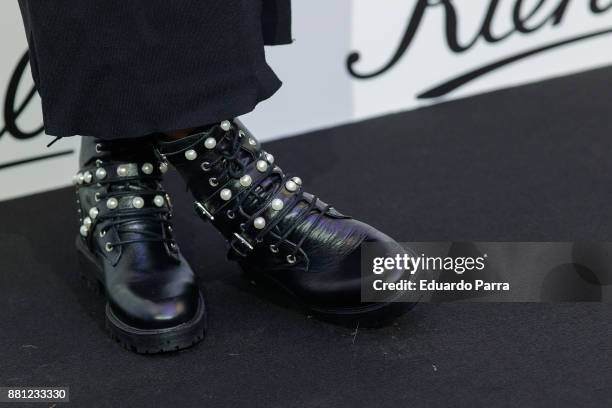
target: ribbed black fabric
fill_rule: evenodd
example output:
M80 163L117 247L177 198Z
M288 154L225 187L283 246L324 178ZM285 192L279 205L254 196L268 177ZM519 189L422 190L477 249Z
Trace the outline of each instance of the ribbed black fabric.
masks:
M264 44L281 44L291 42L291 19L290 0L183 0L179 2L160 0L108 0L101 2L90 0L68 0L57 3L41 0L19 0L28 39L33 76L42 100L45 133L56 136L87 135L108 139L135 137L155 132L193 127L246 113L252 110L257 103L271 96L282 84L265 61Z
M292 42L291 31L291 0L263 0L262 25L265 45L272 45L287 44Z

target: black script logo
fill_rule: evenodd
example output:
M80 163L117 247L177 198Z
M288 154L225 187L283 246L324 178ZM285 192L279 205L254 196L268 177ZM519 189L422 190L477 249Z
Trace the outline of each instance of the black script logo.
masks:
M37 136L43 132L43 125L32 131L24 131L17 125L17 120L21 114L31 102L36 93L36 88L32 85L26 96L21 102L17 103L17 90L20 83L26 74L29 60L27 51L20 59L15 68L10 78L7 88L4 100L3 118L6 126L0 130L0 137L7 133L18 139L28 139Z
M382 67L370 72L359 72L356 66L361 57L360 52L352 52L348 57L346 63L349 73L354 77L360 79L374 78L388 71L407 53L428 11L433 8L442 7L445 15L444 35L448 48L455 53L463 53L473 48L480 39L488 43L500 43L514 34L527 35L534 33L546 26L560 26L565 21L570 0L540 0L528 3L524 0L516 0L512 9L512 16L513 28L501 34L494 34L493 20L498 13L500 0L490 0L484 17L477 31L470 41L462 43L458 37L459 18L454 0L417 0L416 4L403 35L397 48L391 57ZM417 97L422 99L439 97L445 95L471 81L506 65L543 52L577 42L612 33L612 28L586 33L518 53L477 68L420 93ZM588 10L595 15L600 15L612 10L612 0L581 0L587 1ZM537 14L546 4L554 6L549 14L544 17L538 16L536 21Z

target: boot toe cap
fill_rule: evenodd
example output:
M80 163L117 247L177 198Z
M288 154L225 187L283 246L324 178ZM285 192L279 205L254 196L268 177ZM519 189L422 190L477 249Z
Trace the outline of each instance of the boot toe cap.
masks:
M127 325L140 330L157 330L175 327L193 320L202 306L198 286L194 283L184 284L180 289L168 293L158 292L159 288L134 287L125 286L114 288L113 295L109 300L110 309L117 319Z
M408 255L415 256L411 252L387 235L372 227L362 222L351 220L354 231L350 248L345 248L343 253L338 253L338 246L333 246L334 251L327 254L322 252L324 246L319 246L311 254L309 272L299 272L293 274L292 285L295 291L312 306L328 310L347 311L367 307L368 302L362 302L362 289L366 286L371 286L373 281L380 278L362 264L362 251L369 249L378 257L391 257ZM391 282L396 281L406 276L405 271L398 269L393 269L385 272L385 282Z

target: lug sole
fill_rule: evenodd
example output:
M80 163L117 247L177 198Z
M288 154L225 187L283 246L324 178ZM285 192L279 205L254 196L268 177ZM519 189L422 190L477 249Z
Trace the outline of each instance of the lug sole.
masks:
M207 329L206 308L204 299L200 293L197 313L192 320L173 327L161 329L145 330L133 327L123 322L113 314L108 301L105 308L105 325L110 336L124 348L139 354L154 354L179 351L193 346L204 339ZM107 298L103 282L103 271L101 266L95 258L83 245L81 239L77 237L76 244L80 267L80 276L88 288Z
M321 307L309 304L305 302L292 291L280 282L264 272L252 270L239 262L246 279L264 287L266 289L271 289L276 293L280 292L286 300L297 308L322 320L343 325L353 325L357 323L365 327L379 327L387 325L395 319L408 312L418 303L418 299L407 302L403 298L411 295L406 292L402 292L395 297L385 302L372 303L355 307L345 307L341 308Z

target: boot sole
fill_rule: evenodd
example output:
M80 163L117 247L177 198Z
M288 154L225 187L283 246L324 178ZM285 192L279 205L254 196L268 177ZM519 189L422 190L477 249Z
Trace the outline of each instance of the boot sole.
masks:
M365 327L379 327L387 325L393 320L408 312L418 303L419 299L414 299L410 301L405 300L413 294L406 292L401 292L396 296L385 302L372 303L354 307L336 308L325 308L309 304L303 301L292 291L280 282L263 272L250 269L244 265L239 263L244 272L245 278L272 290L282 293L285 299L298 308L312 314L319 319L342 325L353 325L357 323Z
M105 308L105 325L111 337L124 348L139 354L153 354L179 351L190 347L200 342L206 336L207 324L204 299L200 293L197 312L193 319L174 327L159 329L145 330L133 327L123 322L113 314L108 301ZM85 281L87 287L107 298L103 280L103 270L100 262L84 246L81 239L77 235L76 244L80 267L81 279Z

